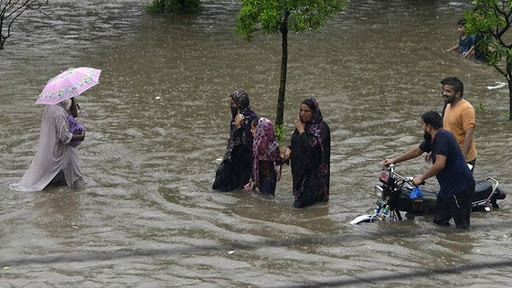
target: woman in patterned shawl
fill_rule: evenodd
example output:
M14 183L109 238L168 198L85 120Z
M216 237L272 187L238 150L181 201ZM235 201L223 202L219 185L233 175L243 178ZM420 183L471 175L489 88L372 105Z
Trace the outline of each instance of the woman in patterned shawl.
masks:
M250 103L248 94L244 90L240 89L235 91L230 95L231 107L231 112L232 116L230 124L230 135L223 160L216 172L215 180L212 189L220 191L230 191L243 188L244 184L248 182L252 172L252 157L253 137L251 133L251 123L257 116L250 108Z
M303 101L300 107L299 113L299 117L295 122L296 128L292 136L290 144L285 151L284 160L291 159L292 182L293 180L294 207L299 208L310 206L318 202L328 202L329 196L330 170L330 130L328 125L323 119L319 106L316 100L312 98L308 98Z
M276 142L274 127L271 121L265 118L261 118L252 120L251 131L254 137L253 148L253 161L252 176L248 184L245 186L246 190L251 190L257 187L262 194L275 196L276 183L280 178L280 170L282 162L282 158L280 154L279 144Z

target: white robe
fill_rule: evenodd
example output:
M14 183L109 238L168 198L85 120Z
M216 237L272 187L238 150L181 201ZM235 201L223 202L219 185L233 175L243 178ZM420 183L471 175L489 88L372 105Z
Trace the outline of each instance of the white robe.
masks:
M75 187L78 181L82 179L77 148L67 144L72 140L72 135L69 131L69 125L66 117L68 112L59 104L54 105L45 105L43 113L39 142L36 154L29 168L21 179L19 183L9 185L11 189L30 192L43 190L55 177L61 171L63 172L66 184L71 187Z

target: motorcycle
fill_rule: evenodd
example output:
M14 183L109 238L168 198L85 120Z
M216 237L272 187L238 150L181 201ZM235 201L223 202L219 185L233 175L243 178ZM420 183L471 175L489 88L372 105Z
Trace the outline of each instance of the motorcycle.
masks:
M374 191L378 198L373 209L373 214L367 214L356 217L350 223L355 225L364 222L387 221L403 221L402 212L406 219L412 219L416 216L419 216L435 212L436 204L437 192L422 188L420 190L422 195L417 196L418 190L417 191L412 183L413 177L406 177L402 176L395 171L395 165L392 164L387 167L387 171L383 171L379 178L381 184L375 185ZM500 183L492 177L489 177L484 180L475 181L475 192L472 199L472 211L478 211L489 212L493 209L499 209L498 200L505 199L506 193L498 187Z

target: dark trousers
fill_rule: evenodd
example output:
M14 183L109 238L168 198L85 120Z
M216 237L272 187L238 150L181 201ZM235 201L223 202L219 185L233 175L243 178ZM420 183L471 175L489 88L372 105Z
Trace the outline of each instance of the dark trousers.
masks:
M456 227L456 228L469 229L470 225L471 203L472 199L475 189L475 183L471 182L466 189L456 194L451 197L445 198L438 196L436 203L437 207L437 211L434 219L434 223L443 226L450 226L449 221L453 217Z

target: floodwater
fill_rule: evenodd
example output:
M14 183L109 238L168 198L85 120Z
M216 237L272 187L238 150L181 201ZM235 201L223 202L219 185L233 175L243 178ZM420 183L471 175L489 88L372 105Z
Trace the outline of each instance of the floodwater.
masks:
M475 173L477 179L494 176L505 191L512 191L511 164L512 122L508 121L508 88L487 89L505 78L491 68L444 51L457 42L456 23L471 1L373 0L353 1L318 33L291 34L289 38L289 64L285 116L288 143L301 99L315 96L332 131L331 202L304 209L292 209L290 168L286 165L274 199L240 191L221 193L210 190L217 164L224 151L229 127L229 93L244 87L251 97L252 108L260 115L274 120L279 81L280 37L257 34L251 44L233 34L239 0L205 0L203 12L195 16L148 16L143 9L150 1L53 1L44 15L30 11L17 21L0 59L0 287L455 287L508 287L512 281L512 239L510 198L501 202L501 209L488 213L474 213L469 233L436 227L429 216L398 223L383 223L352 226L348 221L369 212L375 200L372 187L377 184L381 160L410 148L422 139L419 117L425 110L442 108L439 80L446 76L458 76L465 84L465 97L477 108L476 142L479 155ZM89 129L84 143L78 148L88 185L80 190L58 187L35 193L12 192L7 185L18 181L31 163L37 145L42 107L33 104L47 80L68 67L88 66L103 69L99 84L78 98L85 116L78 119ZM412 176L429 167L419 158L399 165L397 171ZM426 184L435 188L436 180L431 178Z

